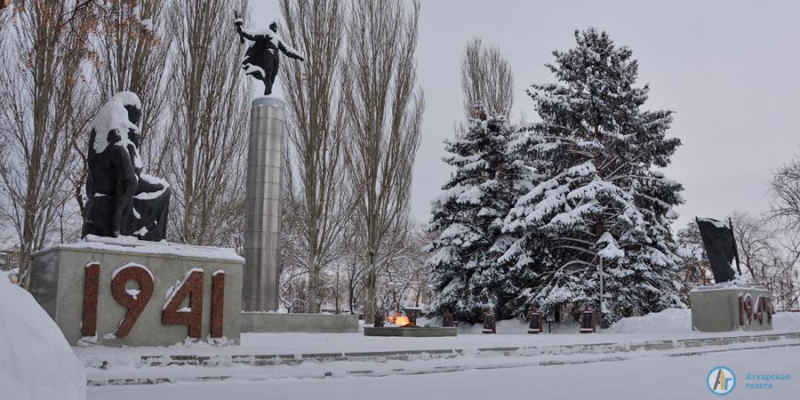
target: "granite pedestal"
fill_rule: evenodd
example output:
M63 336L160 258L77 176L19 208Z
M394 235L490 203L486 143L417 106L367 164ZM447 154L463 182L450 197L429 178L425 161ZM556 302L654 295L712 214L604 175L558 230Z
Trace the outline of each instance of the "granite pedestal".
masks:
M772 329L772 316L774 312L771 301L771 292L761 287L750 285L726 285L722 284L696 288L690 292L690 299L692 319L692 329L704 332L724 332L737 330L746 331L763 331Z
M241 292L243 259L231 249L193 246L163 242L145 242L130 238L123 239L101 238L90 236L82 242L58 245L33 254L30 292L55 321L71 345L99 344L109 346L162 346L184 343L188 336L187 325L166 325L162 323L162 313L171 295L191 271L202 272L203 282L202 311L200 340L209 341L212 309L212 281L215 276L224 274L224 295L221 299L222 333L221 338L210 340L217 343L236 344L240 338ZM112 276L125 266L133 264L146 268L153 280L152 295L126 336L118 338L115 334L128 310L115 299L112 293ZM94 335L82 336L86 275L90 265L96 265L99 270L97 277L96 328ZM124 286L128 294L137 293L141 289L132 279ZM179 312L186 312L187 300Z

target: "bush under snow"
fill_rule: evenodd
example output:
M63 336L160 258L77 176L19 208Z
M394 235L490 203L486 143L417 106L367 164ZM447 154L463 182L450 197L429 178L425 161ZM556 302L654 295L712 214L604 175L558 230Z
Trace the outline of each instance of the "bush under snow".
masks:
M86 395L86 381L84 368L75 355L58 327L27 291L11 284L7 279L0 279L0 399L19 400L84 400Z

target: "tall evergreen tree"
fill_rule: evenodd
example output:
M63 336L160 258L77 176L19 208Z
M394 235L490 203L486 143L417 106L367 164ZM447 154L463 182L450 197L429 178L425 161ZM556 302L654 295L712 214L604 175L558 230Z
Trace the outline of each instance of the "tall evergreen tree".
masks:
M642 314L682 305L678 293L680 286L676 279L677 254L670 238L670 224L676 217L672 207L682 203L680 183L667 179L657 168L667 166L680 141L664 136L672 121L672 111L647 111L640 109L648 98L649 86L637 87L638 64L628 47L616 47L606 33L592 28L575 34L577 46L565 52L554 51L555 63L548 66L559 82L555 84L533 85L528 92L534 101L542 121L532 127L527 143L525 156L536 173L535 186L518 201L505 220L505 231L521 234L521 238L504 257L525 265L535 279L527 284L523 303L549 311L559 306L572 305L576 312L582 305L599 306L600 273L598 268L602 258L604 283L603 325L607 325L622 317Z
M505 280L506 269L498 260L514 240L512 236L502 232L503 220L518 196L519 189L514 186L522 168L510 159L508 148L513 135L503 114L487 116L485 112L477 112L478 118L470 119L468 130L462 137L446 141L446 150L453 155L443 159L457 170L443 187L444 193L432 201L432 214L430 230L440 233L428 248L435 254L427 261L433 270L436 293L432 306L433 312L443 312L449 308L458 319L474 322L479 321L484 311L496 311L502 315L507 311L505 304L515 296L516 289Z

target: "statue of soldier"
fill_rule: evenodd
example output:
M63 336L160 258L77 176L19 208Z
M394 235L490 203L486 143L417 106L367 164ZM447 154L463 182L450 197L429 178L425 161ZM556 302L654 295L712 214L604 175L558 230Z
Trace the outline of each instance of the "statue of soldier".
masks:
M138 96L130 92L121 92L114 96L100 111L91 124L89 150L87 159L89 168L86 185L88 200L84 214L83 237L90 235L111 237L126 236L134 236L142 240L157 241L166 239L166 233L170 194L169 185L163 180L143 173L143 166L139 154L139 124L142 107Z
M243 70L249 75L263 82L265 86L265 95L270 95L272 92L272 87L279 70L279 56L278 51L283 52L287 57L304 61L303 55L285 42L278 33L277 23L272 22L267 30L256 31L241 27L244 23L241 18L236 18L235 25L237 31L241 37L240 40L243 44L245 39L254 42L247 50L242 65Z

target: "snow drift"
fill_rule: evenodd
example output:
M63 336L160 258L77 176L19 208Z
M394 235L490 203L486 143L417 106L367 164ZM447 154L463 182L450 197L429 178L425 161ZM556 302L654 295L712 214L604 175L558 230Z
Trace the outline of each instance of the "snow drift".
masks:
M607 331L610 333L676 333L691 332L691 310L687 309L669 308L660 312L652 313L643 316L639 316L624 318L612 325Z
M12 400L84 400L86 396L86 381L84 367L78 360L58 327L27 291L11 284L7 279L0 279L0 338L0 398Z

